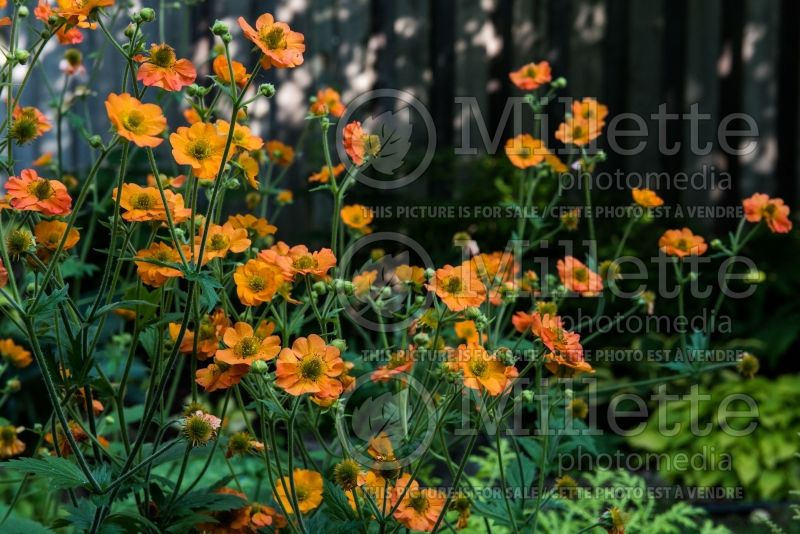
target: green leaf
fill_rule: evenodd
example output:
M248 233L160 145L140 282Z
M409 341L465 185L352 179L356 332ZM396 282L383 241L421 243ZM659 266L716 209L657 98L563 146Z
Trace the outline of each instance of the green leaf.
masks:
M25 458L12 460L4 464L7 469L24 473L41 476L48 478L52 488L59 489L73 488L87 485L88 481L86 477L76 465L66 459L57 457L45 457L43 458Z
M134 309L138 306L143 307L157 307L155 303L142 300L123 300L111 303L100 308L98 310L94 316L99 317L113 310L122 308L127 309Z
M327 505L329 513L332 517L345 521L354 519L355 517L344 492L340 487L327 480L324 481L323 500Z
M56 308L58 304L64 301L68 298L68 284L66 284L61 288L55 290L48 295L43 295L35 306L33 304L33 299L29 299L28 314L34 316L39 314L45 311L50 312Z
M188 494L176 503L176 507L181 507L208 512L224 511L243 507L247 503L237 495L218 493L211 493L204 491L196 491Z

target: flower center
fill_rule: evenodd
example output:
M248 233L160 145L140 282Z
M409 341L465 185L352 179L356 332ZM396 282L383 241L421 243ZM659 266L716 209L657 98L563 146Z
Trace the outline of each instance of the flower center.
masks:
M320 378L323 372L323 362L316 354L305 357L299 364L299 371L302 378L311 381L315 381Z
M475 360L470 363L470 369L474 375L478 377L482 377L486 372L488 365L486 361L481 359L479 360Z
M131 110L123 119L123 124L128 131L135 133L139 132L144 121L144 115L140 111L136 110Z
M210 157L211 152L211 148L209 142L205 139L199 139L194 141L190 144L188 148L188 152L197 160L201 161Z
M222 234L216 234L212 236L210 243L210 249L216 251L225 250L229 246L230 240L226 235Z
M46 200L54 195L54 191L48 180L44 179L39 179L32 183L28 187L28 192L35 196L39 200Z
M37 131L37 126L36 122L24 116L13 122L11 132L11 137L21 143L24 143L30 141L36 137Z
M307 488L299 487L296 484L295 489L295 494L298 501L301 502L307 499L309 495L307 490L305 489Z
M132 204L135 209L146 210L151 209L155 205L155 201L149 194L145 193L140 194L136 195L132 198Z
M447 278L444 284L444 289L449 293L458 293L462 288L462 282L460 278L456 276L452 276Z
M164 250L160 250L153 255L153 258L158 261L164 262L168 262L171 260L170 256L169 251Z
M235 354L241 358L245 358L253 356L257 354L261 343L260 339L254 336L242 338L235 346L234 350Z
M317 267L317 262L312 256L308 255L304 255L293 262L293 267L300 269L309 269Z
M159 67L166 68L172 67L176 61L176 57L174 51L171 47L164 45L163 46L157 47L151 50L151 62Z
M573 276L576 281L582 282L586 282L588 279L588 273L586 269L582 268L578 268L573 270Z
M683 238L682 238L677 241L676 246L679 250L686 251L689 249L689 244L687 240Z
M8 444L13 443L16 438L16 429L12 426L4 426L0 431L0 439L4 444Z
M266 32L262 33L262 40L268 49L273 50L285 49L287 46L284 31L281 27L271 26Z
M364 145L365 153L371 156L377 156L380 151L381 147L380 138L378 135L373 134L364 137Z
M420 514L424 513L428 509L429 505L427 497L422 493L416 493L409 498L409 506L413 509Z
M263 277L259 275L252 275L248 280L248 288L253 291L257 292L262 291L266 287L266 283Z

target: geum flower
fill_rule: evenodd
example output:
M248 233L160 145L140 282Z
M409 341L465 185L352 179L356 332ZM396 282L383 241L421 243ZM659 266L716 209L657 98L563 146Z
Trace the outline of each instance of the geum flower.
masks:
M267 261L263 255L263 251L259 258L250 260L236 268L233 276L239 299L245 306L257 306L263 303L270 302L280 291L289 278L287 274L288 264L287 260L275 256L273 261Z
M542 61L538 63L530 63L523 66L516 71L509 73L509 77L514 84L520 89L529 91L534 90L543 85L550 82L552 78L550 64L546 61Z
M580 261L570 255L561 260L557 260L557 268L562 284L568 289L583 296L589 297L599 295L603 289L603 284L602 277L590 269Z
M767 194L757 193L743 201L743 205L745 212L745 217L748 222L758 223L763 219L772 233L788 233L792 228L792 223L789 217L790 210L789 206L785 205L783 200L779 198L770 198Z
M368 234L372 232L368 225L373 221L373 213L371 209L365 206L358 204L354 204L352 205L344 206L340 211L340 215L343 223L348 227L363 234Z
M246 70L246 67L240 62L233 60L229 64L224 54L220 54L213 60L212 67L215 77L225 85L231 85L231 69L233 72L233 79L238 87L244 87L249 79L249 75Z
M292 347L282 349L278 358L276 366L276 385L291 395L297 396L308 393L313 394L321 398L330 397L338 397L343 391L342 383L337 379L344 370L344 363L340 356L340 352L338 348L326 344L322 338L314 333L306 337L299 337L293 342Z
M167 121L160 107L154 104L144 104L129 94L125 93L119 95L112 93L107 96L105 104L109 119L117 134L140 147L156 148L164 141L160 135L167 126Z
M204 256L202 260L203 264L215 258L224 258L229 252L238 253L243 252L249 248L251 241L247 236L247 232L244 228L236 229L228 222L223 225L209 225L208 232L204 252ZM202 240L203 231L201 228L195 238L196 255L199 254L199 250Z
M394 517L399 523L409 529L427 532L432 530L443 510L446 499L442 492L432 489L421 489L417 481L411 479L411 475L407 473L399 478L392 492L392 503L397 506Z
M52 126L42 112L37 108L32 106L24 107L17 106L13 111L11 125L9 132L9 137L21 145L31 142L40 137L45 133L51 130Z
M250 366L241 364L231 365L221 362L209 364L206 368L198 369L195 374L195 382L202 387L208 393L229 388L239 383L244 376L249 372Z
M237 322L234 326L226 329L222 339L226 348L218 350L215 357L217 363L221 362L230 365L250 365L257 360L268 361L274 358L280 351L280 338L274 335L262 338L255 334L253 327L249 324L244 322Z
M534 138L528 134L521 134L508 140L505 145L505 153L513 165L519 168L524 169L535 166L543 162L546 156L551 154L544 145L542 141Z
M291 268L295 277L308 276L313 276L318 278L322 278L326 277L329 270L336 265L336 258L331 250L327 248L312 252L304 245L297 245L288 250L288 256L291 261Z
M6 199L11 207L18 210L39 212L45 215L64 215L70 213L72 200L64 184L57 180L50 180L40 177L35 169L26 169L21 171L20 176L10 176L5 186L7 193Z
M272 67L281 68L293 68L303 63L303 54L305 50L304 38L303 34L291 30L287 24L282 22L276 22L271 14L265 12L256 21L256 29L249 25L243 17L238 17L238 23L246 37L258 47L263 54L261 64L263 68L268 69Z
M590 364L585 361L579 334L565 330L561 320L558 316L547 314L543 316L538 313L534 313L531 319L531 330L541 341L550 352L545 355L545 366L558 377L570 377L580 373L594 372Z
M293 506L293 499L291 498L292 488L294 488L294 492L297 503L298 511L302 514L309 512L320 506L323 498L323 478L319 472L303 469L295 469L292 475L291 482L288 475L283 477L276 483L276 488L274 494L276 500L280 501L287 513L295 514L296 512Z
M434 291L450 310L456 312L461 311L467 308L480 306L486 300L486 288L472 269L466 265L455 267L447 265L437 270L433 279L426 286L429 291Z
M329 87L321 89L317 92L314 102L310 105L310 114L317 116L322 116L328 114L338 118L344 115L345 107L341 101L341 97L339 92Z
M707 249L707 245L702 237L694 235L688 227L683 229L667 230L659 240L659 247L665 254L682 258L693 255L701 255L705 253Z
M342 136L345 151L355 166L360 166L366 161L367 157L375 157L380 153L381 147L380 136L367 133L362 127L360 121L353 121L345 126Z
M161 287L171 278L183 277L182 271L174 267L163 264L179 263L181 260L179 252L175 249L161 242L151 244L150 248L138 250L135 260L145 260L143 261L134 261L139 276L144 284L154 287Z
M179 127L176 132L170 135L170 142L174 159L178 164L191 166L196 177L207 180L213 180L222 167L223 155L227 142L226 136L221 134L214 125L202 122L193 124L189 127ZM232 157L234 151L232 149L228 151L226 162Z
M648 208L659 207L665 202L652 190L645 188L644 189L634 188L632 191L632 196L635 203L642 207Z
M509 384L511 379L517 376L517 369L513 366L507 366L486 351L484 347L476 343L459 345L455 353L455 361L450 363L453 370L461 370L464 375L464 385L468 388L486 392L489 396L496 396L502 394Z
M167 222L166 210L169 209L171 217L174 223L180 223L188 220L191 215L191 209L184 206L183 196L168 189L164 189L164 195L167 200L167 208L165 208L160 191L155 187L143 187L136 184L125 183L122 187L122 194L120 200L120 208L125 211L121 214L123 219L130 222L143 222L154 221ZM112 190L112 198L117 199L117 189Z
M264 144L261 138L252 134L251 130L246 126L236 123L234 126L234 131L232 137L232 145L238 149L245 151L255 151L260 149ZM230 128L230 123L224 120L217 120L215 125L220 134L227 139Z
M168 45L163 44L152 44L148 56L139 55L134 58L141 63L137 76L137 80L141 81L145 86L158 87L167 91L178 91L183 87L194 83L196 76L196 69L188 59L177 59L174 49Z

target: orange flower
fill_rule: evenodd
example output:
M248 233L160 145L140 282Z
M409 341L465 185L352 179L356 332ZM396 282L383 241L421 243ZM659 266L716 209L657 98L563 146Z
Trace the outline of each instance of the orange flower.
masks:
M120 201L120 206L124 211L122 218L129 222L167 221L166 210L164 206L160 192L156 187L142 187L136 184L125 183L122 187L122 195ZM191 215L191 209L184 206L183 196L165 188L164 192L173 222L180 223L188 220ZM112 197L116 200L117 192L116 187L112 192Z
M745 212L745 217L747 221L757 223L764 219L771 232L776 233L788 233L792 228L792 223L789 219L790 208L785 205L783 200L779 198L771 198L765 194L757 193L742 202Z
M604 105L598 103L596 99L592 98L585 98L583 99L574 101L572 105L572 112L573 116L588 123L590 130L598 132L605 126L605 119L608 113L608 108Z
M264 55L261 61L262 66L267 70L271 67L282 68L293 68L303 63L303 53L305 49L304 38L301 33L292 31L286 23L276 22L271 14L266 13L261 15L257 20L255 29L248 24L243 17L238 17L238 22L245 36L259 48Z
M392 353L390 358L386 365L380 367L371 373L370 377L372 381L379 382L385 382L390 380L395 376L399 374L410 373L415 363L415 348L412 344L407 350L399 350Z
M88 21L89 18L97 8L114 6L115 0L58 0L57 14L67 20L67 25L73 26L78 25L82 27L94 28L96 24Z
M187 123L191 125L197 123L202 122L202 119L199 114L195 109L190 107L183 111L183 116Z
M266 302L270 302L279 291L286 280L284 271L280 265L266 262L260 259L253 259L236 268L233 276L237 289L237 295L244 306L257 306Z
M227 221L235 229L243 228L254 236L263 237L274 234L278 230L275 226L270 224L266 219L258 218L251 214L239 214L230 216Z
M290 146L283 143L277 140L271 140L266 143L265 149L268 159L269 157L270 162L278 166L287 167L294 161L294 149Z
M213 518L212 522L196 525L196 530L208 534L226 534L249 533L255 531L250 526L252 509L251 505L247 504L247 497L244 493L225 487L216 490L216 493L236 496L241 499L242 505L238 508L228 510L212 512L208 514Z
M7 199L11 207L19 210L39 212L45 215L64 215L70 213L72 200L64 184L60 181L41 178L34 169L21 170L20 177L11 176L6 183Z
M388 510L392 507L386 502L388 495L387 489L391 491L392 487L383 477L371 470L366 472L363 476L359 475L358 488L363 492L368 494L371 499L376 505L377 511ZM347 491L346 496L351 507L354 511L357 509L355 500L353 495L354 491Z
M524 169L537 165L543 161L546 154L549 154L541 140L535 139L530 134L521 134L506 141L505 150L506 154L513 165L519 168Z
M82 43L84 39L83 33L76 27L61 26L56 32L56 37L59 43L63 45L74 45Z
M202 369L198 369L195 374L195 381L199 385L208 393L215 391L229 388L239 383L244 376L249 372L249 365L230 365L221 363L212 363L207 367Z
M544 163L550 167L556 173L565 173L569 168L555 155L547 151L544 156Z
M218 350L215 357L217 363L221 362L230 365L249 365L258 360L267 361L273 359L280 351L281 342L279 337L275 335L262 338L256 335L252 326L243 322L237 322L234 326L226 329L222 339L226 348Z
M251 156L249 152L244 151L238 156L237 163L242 169L243 174L249 185L254 189L259 189L259 183L257 179L259 170L258 161Z
M341 101L340 93L331 88L325 88L318 91L315 99L310 108L311 115L322 116L328 114L338 118L344 114L345 107Z
M343 222L346 226L362 233L367 234L371 232L369 225L373 219L373 213L371 209L359 204L344 206L340 211L340 215Z
M284 476L277 482L274 497L276 500L280 501L287 513L294 514L295 512L291 496L293 485L298 508L300 513L304 514L313 510L320 506L323 498L323 479L320 473L311 470L301 469L295 469L292 475L292 481L290 481L289 476Z
M157 181L153 174L148 174L147 179L147 185L150 187L157 187L159 181L165 189L167 187L178 188L183 186L186 180L186 176L181 174L173 177L170 177L163 173L160 173Z
M314 333L307 337L299 337L294 341L291 348L282 348L276 366L276 385L291 395L297 396L307 393L313 394L321 398L332 397L338 397L343 391L342 383L337 378L344 372L344 364L338 348L326 344L322 338Z
M549 83L552 79L550 64L546 60L539 63L530 63L521 67L520 69L509 74L511 81L520 89L528 91L536 89L542 85Z
M276 198L277 203L282 206L285 205L293 203L293 192L290 190L282 190L277 193Z
M63 237L68 225L66 222L54 220L52 221L40 221L34 228L34 234L36 238L36 242L47 250L52 251L56 250ZM68 234L62 250L68 250L74 247L78 242L80 238L80 234L75 228L71 228Z
M291 261L291 269L295 276L301 276L308 275L320 278L325 277L330 269L336 265L336 258L330 249L324 248L318 251L310 252L305 245L297 245L288 250L288 255Z
M663 205L664 201L653 191L646 188L645 189L633 188L632 193L634 202L640 206L647 208L657 207Z
M584 264L572 256L567 256L562 260L558 260L557 265L558 272L562 283L566 288L583 296L589 297L596 296L602 292L603 288L603 282L601 277L590 269Z
M161 242L151 244L150 248L139 250L135 258L140 259L152 260L160 263L152 263L149 261L134 261L137 267L138 273L144 284L154 287L162 287L169 279L177 277L183 277L183 273L179 269L163 265L161 263L180 263L180 256L177 250Z
M222 225L211 225L209 228L204 253L203 264L215 258L224 258L229 252L240 253L245 251L251 245L251 240L247 238L247 231L244 229L235 229L229 222ZM198 253L202 238L203 231L201 229L195 239L195 243Z
M676 256L682 258L692 255L701 255L705 253L707 249L707 245L702 237L694 235L689 228L684 228L679 230L667 230L659 240L659 247L665 254Z
M394 518L408 529L427 532L432 530L443 510L446 499L442 492L431 489L420 489L418 482L411 479L411 475L407 473L399 478L392 493L393 505L397 503L401 495L405 494L394 512Z
M354 295L358 297L369 294L378 274L376 270L369 270L371 271L366 271L354 276L352 281L354 288Z
M312 174L308 179L309 182L318 182L324 184L330 182L331 175L335 178L339 176L345 169L344 165L341 163L332 168L332 174L330 168L325 164L318 172Z
M435 291L436 295L444 302L451 311L459 312L470 306L480 306L486 299L486 288L476 275L468 266L464 265L457 267L447 265L436 271L435 276L426 286L428 290Z
M35 107L21 107L17 106L13 111L11 125L9 132L9 137L21 145L31 142L51 130L52 126L44 115Z
M179 347L179 351L184 354L191 354L194 349L194 336L198 335L197 344L197 351L196 355L197 359L203 361L213 356L218 349L219 339L224 331L231 324L223 310L219 309L212 316L206 315L201 319L199 327L196 332L186 329L183 338ZM169 333L173 341L177 340L181 325L178 323L169 323Z
M607 107L597 103L597 101L591 98L586 98L581 101L574 101L572 108L573 114L568 114L565 122L560 125L555 135L556 138L565 144L573 144L577 146L582 146L594 140L600 135L605 123L605 118L607 114Z
M167 91L179 91L182 87L192 84L196 78L196 69L188 59L177 59L173 48L168 45L163 44L152 44L148 56L138 55L135 59L141 63L138 71L137 80L141 81L145 86L159 87Z
M423 285L425 280L424 269L420 267L403 264L396 267L394 274L398 282L409 285L415 288L421 288Z
M246 126L236 123L234 126L234 130L232 138L232 143L234 147L246 151L254 151L260 149L264 144L261 138L252 134L251 130ZM217 120L215 125L220 135L227 139L229 133L230 125L227 121L221 120Z
M496 396L502 393L507 388L510 379L518 376L515 366L506 366L495 357L490 355L482 346L476 343L460 344L455 353L455 361L450 365L454 369L461 369L464 375L464 387L477 390L484 390L491 396Z
M212 64L213 71L219 81L226 85L230 86L231 82L231 69L224 54L219 54L214 60ZM234 78L236 85L241 88L245 86L249 78L246 68L242 63L232 60L231 64Z
M533 322L533 314L527 313L523 311L517 311L512 317L512 323L516 331L520 333L523 333L530 330L532 326Z
M126 93L119 95L112 93L107 98L105 104L109 119L119 135L140 147L148 147L153 148L159 146L164 139L158 136L166 129L167 122L160 107L154 104L143 104L137 99Z
M12 339L4 339L0 341L0 357L11 365L16 368L24 368L28 366L32 363L31 353L21 346L16 344Z
M32 162L33 167L43 167L48 165L52 162L53 158L53 153L49 151L44 153Z
M497 251L490 254L484 253L475 256L465 263L473 271L489 290L489 299L491 304L498 306L502 303L502 291L511 285L513 287L515 276L519 269L519 265L515 262L512 254L508 252L501 252Z
M2 261L1 259L0 261L0 288L4 287L7 285L9 276L8 271Z
M220 134L213 125L206 123L196 123L188 127L178 127L177 132L170 135L173 157L178 164L191 166L194 173L200 179L213 180L222 166L223 153L227 143L227 137ZM228 160L232 157L233 151L229 149Z
M367 156L373 157L377 156L381 149L380 136L367 134L363 129L359 121L353 121L345 126L343 133L343 143L346 152L355 165L363 165Z
M5 425L0 427L0 458L9 458L21 454L26 448L25 443L16 436L24 431L24 427L16 427L12 425Z
M593 372L592 367L584 360L582 347L580 343L580 335L576 333L565 330L561 320L558 316L547 314L543 316L537 312L532 315L531 330L551 352L545 355L546 367L557 376L572 376L579 373L588 372Z
M454 328L456 336L464 340L469 344L475 344L480 343L481 334L480 334L474 321L472 320L458 321L454 324Z

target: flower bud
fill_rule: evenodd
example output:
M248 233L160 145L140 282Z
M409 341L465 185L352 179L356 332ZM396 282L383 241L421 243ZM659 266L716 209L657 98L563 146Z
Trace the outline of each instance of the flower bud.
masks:
M347 344L345 340L340 338L336 338L330 342L330 345L336 348L341 352L344 352L347 348Z
M745 351L741 356L737 364L738 371L746 378L754 378L760 367L760 363L757 357Z
M269 83L259 85L259 93L266 98L270 98L274 96L276 92L274 85Z
M469 307L465 309L465 315L467 319L474 320L480 317L481 313L479 309L476 307Z
M17 12L19 18L26 18L29 14L29 9L25 6L24 5L19 7Z
M351 459L345 459L334 467L334 480L343 490L350 491L357 487L360 473L359 464Z
M766 274L762 271L756 269L752 269L746 273L743 279L745 283L754 285L759 284L764 282L766 278Z
M24 65L26 64L30 56L30 54L27 50L23 49L19 49L15 51L14 58L19 64Z
M262 360L257 360L252 363L250 368L252 372L258 375L266 374L268 371L268 363Z
M722 244L721 240L717 239L713 239L710 244L711 248L714 250L719 250L722 248Z
M139 13L141 21L145 23L154 21L156 15L154 9L150 8L143 8Z
M222 41L227 44L231 43L232 41L232 35L228 32L220 36Z
M15 392L20 391L22 386L21 381L17 378L11 378L13 379L9 379L6 383L6 388L11 392Z
M567 84L567 80L563 77L559 77L557 78L551 82L551 86L556 89L566 88Z
M427 345L430 340L430 338L428 334L424 332L423 332L416 334L413 338L415 344L419 346L423 346Z
M316 281L312 286L313 291L319 294L323 295L327 293L327 286L324 282L320 281Z
M222 36L227 33L229 33L229 28L227 24L220 20L216 20L213 25L211 29L213 34L218 36Z
M426 268L424 272L425 279L427 280L431 280L435 275L435 270L431 268Z
M346 295L349 296L353 295L354 291L355 288L353 283L349 281L344 281L343 284L343 288Z

